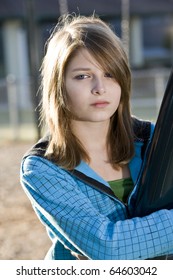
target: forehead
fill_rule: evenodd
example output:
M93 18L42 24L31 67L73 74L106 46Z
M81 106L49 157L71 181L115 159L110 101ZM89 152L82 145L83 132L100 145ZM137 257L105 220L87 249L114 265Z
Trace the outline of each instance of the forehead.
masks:
M73 70L73 68L82 68L80 67L90 68L95 67L100 69L101 68L102 68L100 64L99 63L89 51L85 48L79 48L81 49L77 50L71 58L67 66L67 71L69 70Z

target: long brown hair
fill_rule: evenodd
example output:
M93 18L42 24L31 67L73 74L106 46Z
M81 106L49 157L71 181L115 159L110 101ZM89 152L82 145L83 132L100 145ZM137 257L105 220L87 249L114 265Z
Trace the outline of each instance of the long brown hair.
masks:
M104 70L112 74L121 87L121 98L119 106L116 112L111 118L110 127L108 135L107 142L110 163L116 168L126 163L130 160L134 153L133 134L129 100L131 88L131 74L129 69L127 57L120 40L109 26L96 16L87 17L81 16L68 16L60 21L55 28L47 43L47 50L41 67L42 87L42 115L48 127L50 135L50 141L47 150L46 157L54 161L63 168L70 170L74 169L82 160L89 162L89 156L79 140L72 132L70 124L71 115L67 105L67 99L64 80L66 68L70 60L75 54L76 50L82 47L87 49L90 53L99 63Z

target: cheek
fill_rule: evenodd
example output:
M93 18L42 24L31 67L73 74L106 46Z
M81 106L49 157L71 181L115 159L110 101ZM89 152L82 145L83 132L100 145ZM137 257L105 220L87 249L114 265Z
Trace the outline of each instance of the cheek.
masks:
M67 104L69 104L69 106L78 107L83 105L83 107L85 103L87 98L86 94L86 90L85 92L83 85L82 87L77 86L72 83L68 83L66 86L67 100Z
M121 101L122 97L121 88L120 87L116 88L116 92L115 90L116 93L116 97L114 94L115 102L118 106L119 105Z
M67 92L67 103L69 107L69 108L73 109L81 107L84 101L81 95L80 93L80 95L75 92L77 91L73 91L71 88L71 90Z
M71 86L68 82L66 85L66 93L67 99L67 103L70 107L74 102L75 104L76 98L75 89L74 91L73 86Z

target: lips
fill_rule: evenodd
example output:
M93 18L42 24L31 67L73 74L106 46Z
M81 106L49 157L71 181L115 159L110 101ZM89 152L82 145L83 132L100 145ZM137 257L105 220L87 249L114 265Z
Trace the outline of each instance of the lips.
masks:
M96 102L91 104L91 106L99 108L103 108L107 106L109 103L110 102L104 101L96 101Z

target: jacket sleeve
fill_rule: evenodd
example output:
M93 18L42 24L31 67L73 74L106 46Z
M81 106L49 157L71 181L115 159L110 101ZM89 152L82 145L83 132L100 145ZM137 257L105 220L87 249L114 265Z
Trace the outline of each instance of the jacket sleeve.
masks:
M162 255L170 254L173 250L173 210L162 210L145 217L120 220L114 223L106 216L100 213L92 204L90 200L80 189L77 183L68 173L41 157L32 156L25 159L22 164L21 171L21 182L33 206L39 211L42 222L48 226L62 243L71 250L78 252L85 255L90 259L96 260L135 259L144 259L151 258Z

